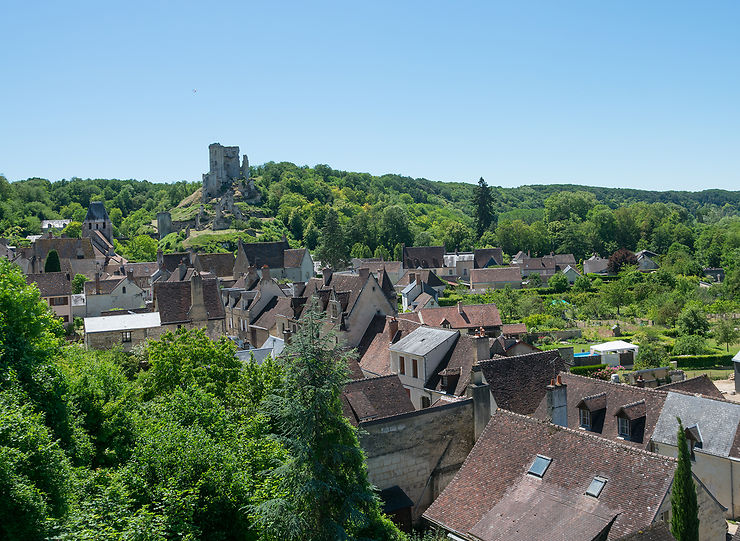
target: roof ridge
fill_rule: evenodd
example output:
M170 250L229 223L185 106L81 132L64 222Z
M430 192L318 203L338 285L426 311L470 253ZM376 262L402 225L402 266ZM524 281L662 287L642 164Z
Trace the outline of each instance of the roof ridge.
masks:
M662 395L666 395L670 391L660 390L656 388L640 387L630 385L621 383L615 383L610 381L593 378L572 373L573 372L563 372L570 377L598 383L596 384L610 385L621 388L644 392L656 393ZM550 351L558 351L556 350L547 350Z
M606 391L602 391L602 392L582 397L582 400L592 399L595 398L600 397L607 394Z
M574 435L585 438L592 438L607 445L630 452L647 456L658 459L664 460L668 462L677 463L678 459L649 451L617 441L611 440L590 432L582 430L578 430L568 427L551 423L551 422L539 419L526 415L519 414L500 408L497 411L526 420L535 424L539 424L566 431Z
M642 399L626 404L622 405L621 408L626 408L630 407L643 403L645 403L645 399L643 397Z

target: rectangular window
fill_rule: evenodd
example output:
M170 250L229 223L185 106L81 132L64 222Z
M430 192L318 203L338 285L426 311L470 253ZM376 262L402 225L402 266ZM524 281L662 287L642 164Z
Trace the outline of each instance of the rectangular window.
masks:
M527 473L537 477L542 478L552 462L551 458L541 455L536 455L534 460Z
M131 332L132 331L125 331L123 332L122 333L122 343L129 343L132 341Z
M399 374L404 375L405 375L405 358L402 356L400 356L399 359Z
M417 378L418 378L418 363L417 359L412 359L412 377Z
M69 316L65 315L61 317L61 318L64 323L69 323Z
M591 429L591 418L590 411L584 408L580 408L580 426L586 429Z
M620 437L627 438L630 436L630 423L628 418L622 417L618 417L618 433Z
M586 492L586 494L591 496L595 498L598 498L604 487L608 479L602 477L596 476L592 481L589 487Z

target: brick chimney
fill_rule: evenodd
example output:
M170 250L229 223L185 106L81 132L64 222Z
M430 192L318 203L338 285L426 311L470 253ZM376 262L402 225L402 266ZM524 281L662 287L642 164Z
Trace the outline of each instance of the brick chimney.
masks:
M490 347L490 340L485 334L478 331L470 337L473 343L474 349L474 358L476 363L491 358Z
M563 383L559 374L556 379L551 381L550 385L547 386L546 391L547 415L548 420L554 424L566 427L568 426L567 411L567 385Z
M100 273L99 271L96 271L95 276L95 289L96 295L100 295L101 294Z
M365 267L358 269L358 273L360 278L364 281L366 281L369 277L369 268Z
M251 265L247 268L247 272L245 282L245 288L250 289L254 283L259 280L259 276L256 268L254 265Z
M126 271L126 275L129 281L132 282L134 281L134 274L133 269L130 268Z
M333 273L332 269L328 267L322 269L323 282L325 286L328 286L331 281L331 280Z
M466 394L473 399L474 440L477 441L481 433L482 433L489 421L491 416L491 397L490 386L483 381L483 374L480 366L473 365L471 373L470 382L466 390Z
M388 321L388 339L390 343L392 343L398 331L398 321L395 317L391 317Z
M200 274L196 271L194 271L190 282L191 290L191 306L188 313L189 319L193 321L207 321L208 316L204 301L203 280Z
M267 265L263 265L262 269L262 274L261 279L265 281L270 281L271 279L270 269Z
M183 258L180 263L178 267L179 275L179 281L183 281L185 278L187 271L187 266Z

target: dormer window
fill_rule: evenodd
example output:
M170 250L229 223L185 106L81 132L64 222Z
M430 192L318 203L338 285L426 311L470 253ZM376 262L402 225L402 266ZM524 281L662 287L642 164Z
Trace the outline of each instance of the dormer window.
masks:
M534 460L528 471L528 474L540 478L542 478L551 464L552 460L551 458L541 455L537 455Z
M630 424L629 419L621 416L617 418L618 420L618 435L628 440L630 436Z
M600 494L605 486L607 479L599 476L596 476L592 481L586 492L586 494L595 498L598 498Z
M617 418L617 428L618 436L623 439L639 443L643 441L646 418L646 404L644 399L640 400L620 407L615 414Z
M591 430L591 414L588 410L584 408L579 408L580 418L580 427L581 427L587 430Z
M578 402L577 407L579 411L579 425L582 429L600 433L602 432L606 413L606 392L596 394L584 397Z

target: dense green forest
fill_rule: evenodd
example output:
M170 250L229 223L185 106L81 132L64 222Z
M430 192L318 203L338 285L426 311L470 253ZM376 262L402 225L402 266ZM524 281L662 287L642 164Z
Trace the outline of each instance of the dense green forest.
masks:
M418 245L445 244L448 250L468 249L474 246L501 246L508 255L523 249L533 254L573 253L579 261L595 252L607 256L622 246L631 250L649 249L665 256L671 251L695 266L736 266L740 247L739 191L707 190L699 192L653 191L561 185L536 185L513 188L489 187L493 218L482 230L476 220L477 212L474 202L479 185L463 183L437 182L388 174L381 176L334 170L327 166L301 167L284 161L251 168L262 197L260 217L234 221L234 230L248 230L260 240L276 240L285 234L294 245L328 251L338 263L352 256L383 255L389 259L397 255L399 244ZM10 183L0 176L0 236L15 237L39 233L41 219L68 218L80 222L90 201L101 200L106 204L118 236L130 239L154 231L153 224L157 212L172 209L199 188L199 183L162 184L130 180L64 180L52 182L38 178ZM162 243L164 249L182 249L182 233ZM202 248L229 250L233 245L216 242ZM331 246L323 246L322 239L331 236Z

